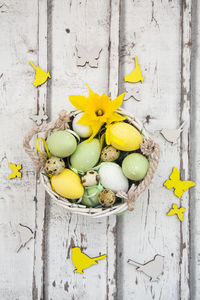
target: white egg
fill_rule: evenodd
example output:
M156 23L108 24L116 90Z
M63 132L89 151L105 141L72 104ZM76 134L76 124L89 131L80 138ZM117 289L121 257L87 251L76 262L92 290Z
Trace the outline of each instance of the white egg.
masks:
M106 162L108 163L103 163L99 170L100 181L102 185L106 188L111 190L116 193L121 190L122 191L127 192L129 187L129 183L127 178L124 175L121 168L118 164L111 162Z
M72 125L73 130L80 136L80 137L85 138L89 137L92 133L92 131L91 127L86 125L76 124L79 120L82 117L83 113L79 113L78 116L77 114L73 120Z

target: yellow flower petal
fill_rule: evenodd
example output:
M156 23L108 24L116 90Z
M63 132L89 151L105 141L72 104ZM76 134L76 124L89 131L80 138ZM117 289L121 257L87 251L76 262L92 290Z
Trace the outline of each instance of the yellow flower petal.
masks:
M85 83L88 88L89 92L89 96L87 97L90 97L94 95L94 93L90 87Z
M111 143L110 138L110 126L108 125L105 133L106 143L108 145L110 145L110 141Z
M108 125L105 133L106 137L106 141L107 145L110 145L111 144L111 140L120 146L125 146L125 142L122 140L118 138L114 135L112 134L110 129L111 127L111 125Z
M126 92L124 92L124 93L120 95L115 99L111 101L112 111L114 111L120 107L123 101L124 96Z
M68 96L69 100L72 104L74 106L78 109L84 111L85 111L86 107L87 109L88 98L83 96L77 95L71 95L73 96Z
M98 123L97 122L93 123L92 125L90 125L92 129L92 134L87 141L88 142L90 142L95 136L99 131L103 124L103 123L98 122L100 123Z
M126 117L124 117L115 112L113 112L109 118L108 121L108 123L117 122L118 122L122 121L126 119Z
M91 122L92 124L91 118L90 120L90 115L89 115L86 113L84 113L81 118L80 118L76 124L86 125L90 125Z

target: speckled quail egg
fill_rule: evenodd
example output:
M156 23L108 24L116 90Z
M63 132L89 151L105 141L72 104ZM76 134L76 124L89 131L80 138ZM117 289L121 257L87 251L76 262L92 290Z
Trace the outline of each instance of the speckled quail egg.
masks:
M83 186L90 187L88 186L93 186L98 184L100 178L98 173L97 172L93 170L90 170L86 172L86 174L81 177L81 181L83 185Z
M55 157L53 156L47 160L45 166L45 170L48 174L55 175L56 175L62 172L62 171L65 167L65 163L63 159L61 158Z
M105 147L104 147L101 153L101 157L102 161L109 162L111 162L117 160L119 158L120 152L119 150L110 145Z
M101 205L104 206L108 207L112 206L115 202L116 201L116 197L114 192L108 189L104 189L98 196L98 200Z

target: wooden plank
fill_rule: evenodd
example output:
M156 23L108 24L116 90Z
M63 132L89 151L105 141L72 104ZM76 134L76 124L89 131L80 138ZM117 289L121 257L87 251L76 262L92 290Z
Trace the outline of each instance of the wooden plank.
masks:
M29 242L25 248L22 248L17 254L15 251L19 241L19 237L15 227L20 223L28 226L33 230L35 229L34 214L35 205L33 199L34 199L35 179L34 167L23 149L23 138L27 129L32 127L33 124L29 117L34 110L36 98L36 91L32 83L34 77L34 73L31 69L28 61L36 59L37 47L37 2L33 1L24 2L22 6L21 1L3 1L0 6L1 29L0 34L1 41L0 46L0 126L1 130L0 159L1 164L0 173L1 180L0 191L0 242L1 240L0 255L1 274L0 281L0 299L32 299L32 278L34 246L33 240ZM7 180L11 171L8 166L8 162L23 164L22 174L22 178Z
M108 68L108 61L112 60L109 55L109 44L117 60L117 50L114 45L118 43L117 37L110 36L110 19L112 23L111 35L115 25L113 18L118 22L119 18L119 11L118 13L119 2L115 1L112 5L113 15L108 2L100 1L91 2L85 1L60 1L54 3L51 13L52 19L52 28L50 44L52 45L52 58L51 62L52 68L51 106L50 108L52 120L56 118L59 111L64 108L71 109L72 107L67 98L67 95L74 94L88 94L87 88L84 83L85 81L95 91L101 94L104 92L114 92L114 88L111 84L108 88L108 79L110 75ZM116 216L96 220L85 217L69 214L62 208L50 202L47 212L47 220L48 224L47 235L47 242L45 282L46 282L45 295L48 299L63 299L67 297L70 299L94 299L94 295L100 299L116 299ZM91 256L98 255L100 251L108 254L108 260L101 261L97 266L87 269L83 277L73 272L73 267L71 259L71 248L75 245L81 247L84 252ZM80 44L87 48L99 45L102 49L99 60L99 68L90 68L88 65L82 68L76 66L76 44ZM118 78L111 78L115 87ZM115 71L116 77L119 73Z
M180 113L180 123L185 122L184 130L181 136L180 152L181 162L180 169L181 167L181 178L187 180L190 176L190 151L191 147L190 142L190 128L191 118L190 114L191 110L191 40L191 24L192 0L187 0L182 3L182 20L181 24L182 32L182 43L181 47L182 51L181 56L181 90ZM190 219L190 206L191 198L189 192L185 192L182 198L181 205L186 208L186 212L184 215L184 221L180 225L180 272L179 289L180 299L191 299L190 290Z
M119 230L118 243L118 251L119 255L118 264L119 299L179 299L183 294L179 296L179 277L180 245L181 241L179 220L175 217L166 216L173 202L179 204L179 199L174 196L172 190L165 189L162 185L171 173L173 166L180 167L180 144L172 146L158 132L163 128L177 128L180 124L180 102L181 80L180 76L181 66L181 33L180 29L181 19L181 8L178 1L128 1L121 7L121 37L120 41L121 47L120 79L121 85L121 92L126 89L131 91L136 98L141 99L139 103L132 98L126 102L125 108L131 111L145 123L145 127L161 146L161 159L157 173L149 190L137 200L135 211L119 217L118 226ZM152 259L157 253L165 256L164 273L157 283L150 282L148 277L136 271L134 267L126 263L129 258L142 263ZM134 58L136 54L145 78L143 84L124 83L123 78L125 74L129 74L134 69ZM188 269L182 275L185 279L188 275ZM188 226L187 216L184 223ZM188 241L184 240L187 248Z
M35 198L34 196L35 204L35 236L33 266L33 277L32 296L34 300L44 299L44 270L45 248L45 192L44 188L37 179L37 185L35 191ZM37 51L37 63L43 70L47 71L47 26L47 0L42 1L38 0L38 16L37 39ZM44 111L45 114L47 110L47 82L41 86L37 88L37 102L35 106L35 113L39 114L40 110Z
M199 84L200 74L200 27L199 19L200 11L200 5L199 1L194 1L192 8L192 64L191 85L192 91L191 104L190 145L191 143L190 151L191 179L196 182L196 188L191 189L190 196L190 213L191 235L191 250L190 255L191 259L190 272L191 299L200 299L200 236L199 225L200 203L200 192L199 188L200 176L199 164L200 158L199 131L200 129L200 104L199 100L200 96L200 88Z

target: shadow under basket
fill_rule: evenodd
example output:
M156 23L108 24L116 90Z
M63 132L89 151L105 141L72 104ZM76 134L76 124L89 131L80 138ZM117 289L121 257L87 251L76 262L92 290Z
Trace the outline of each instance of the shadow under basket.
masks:
M138 129L143 137L143 142L140 149L143 154L149 159L149 168L147 173L143 180L138 185L132 184L127 193L123 192L116 193L122 199L121 203L117 203L111 207L106 208L106 207L89 208L84 205L77 203L72 203L72 201L59 195L53 191L48 176L42 172L45 164L45 159L34 149L30 146L30 142L33 137L39 133L43 138L47 138L51 131L68 129L72 119L82 111L76 110L69 112L62 110L59 114L59 118L55 121L39 126L34 127L24 139L23 145L26 152L30 157L35 165L37 174L40 174L40 179L46 190L51 197L56 203L64 208L69 212L87 216L89 217L96 218L119 214L127 210L133 210L137 198L147 189L151 182L158 165L160 157L160 150L159 145L149 138L142 125L133 115L123 109L118 109L117 112L121 115L127 117L126 121L128 122Z

